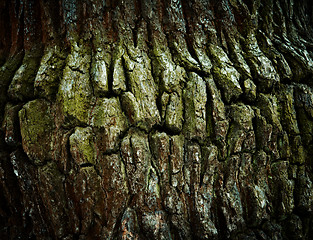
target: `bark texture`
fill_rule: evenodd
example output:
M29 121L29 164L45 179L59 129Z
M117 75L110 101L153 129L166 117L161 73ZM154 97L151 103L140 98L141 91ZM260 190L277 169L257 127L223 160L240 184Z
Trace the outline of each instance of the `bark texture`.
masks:
M0 133L0 239L281 239L310 239L313 235L313 160L313 4L308 0L187 0L82 0L39 1L35 0L5 0L0 3L0 119L2 125Z

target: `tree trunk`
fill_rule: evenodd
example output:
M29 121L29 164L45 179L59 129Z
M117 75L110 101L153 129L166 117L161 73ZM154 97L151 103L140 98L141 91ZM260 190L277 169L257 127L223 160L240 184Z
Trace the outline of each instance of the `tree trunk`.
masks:
M312 173L313 135L313 6L309 0L220 0L119 0L63 0L55 1L23 0L5 0L0 3L0 119L2 125L0 135L0 239L310 239L313 235L313 177Z

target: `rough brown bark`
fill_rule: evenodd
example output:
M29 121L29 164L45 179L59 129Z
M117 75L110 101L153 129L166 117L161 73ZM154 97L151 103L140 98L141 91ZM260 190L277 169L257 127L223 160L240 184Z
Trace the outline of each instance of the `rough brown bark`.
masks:
M6 0L0 3L0 123L0 239L309 239L313 234L313 177L312 173L313 135L313 90L312 85L313 59L313 6L309 0L220 0L170 0L93 0L73 1Z

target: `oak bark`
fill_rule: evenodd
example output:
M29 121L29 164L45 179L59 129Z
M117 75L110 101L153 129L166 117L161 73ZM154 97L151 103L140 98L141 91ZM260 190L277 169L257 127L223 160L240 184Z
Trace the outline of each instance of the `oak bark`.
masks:
M47 0L5 0L0 3L0 159L0 239L309 239L313 234L313 177L312 173L313 135L313 6L309 0L220 0L119 0L61 0L57 1Z

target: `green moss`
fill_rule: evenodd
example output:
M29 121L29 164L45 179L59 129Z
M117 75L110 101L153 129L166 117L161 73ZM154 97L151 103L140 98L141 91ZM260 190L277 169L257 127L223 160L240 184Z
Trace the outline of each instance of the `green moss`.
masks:
M236 68L244 78L248 78L250 79L252 78L250 68L246 62L246 61L243 56L244 53L242 49L240 44L238 44L237 39L233 37L227 36L227 39L226 39L230 57L232 62L234 62L234 65Z
M253 31L250 31L247 35L244 46L246 51L246 58L249 63L250 68L254 79L258 80L258 87L261 92L265 92L270 90L281 80L275 69L272 63L264 54L260 49L255 35Z
M199 63L193 58L188 50L187 44L184 38L180 36L176 36L170 43L170 47L175 50L175 53L177 54L173 54L173 58L175 62L187 69L191 71L200 71L201 69Z
M94 164L96 163L96 154L95 145L92 133L92 129L90 128L85 128L77 127L76 129L75 127L75 132L71 135L69 139L70 143L70 148L71 154L75 161L79 164L89 163Z
M313 137L313 119L309 118L308 114L306 112L303 108L298 108L297 111L297 117L300 130L303 141L304 144L307 145L312 141Z
M89 124L94 127L95 136L97 145L101 151L105 152L114 150L118 145L119 136L127 129L128 125L128 121L121 108L120 102L118 98L99 98L95 105L90 113L89 117L90 121Z
M0 90L6 90L6 89L10 83L16 71L19 67L22 62L24 55L24 54L25 53L21 52L11 57L10 57L0 69L0 80L1 78L0 86ZM0 96L2 96L1 93Z
M275 129L276 128L278 131L282 131L282 127L280 121L278 102L276 96L265 94L260 93L257 100L257 105L261 110L262 116L263 114L266 118L267 122L271 123Z
M240 127L240 125L236 124L231 124L228 131L227 138L228 152L228 156L232 155L230 154L241 152L243 142L246 136L246 133Z
M209 52L215 63L213 67L213 71L212 71L214 78L216 81L218 86L223 90L222 93L225 99L228 104L232 100L236 100L243 92L240 86L239 82L240 74L233 66L227 55L223 50L223 49L217 46L210 45Z
M152 76L151 71L151 65L149 57L145 54L142 53L142 57L135 56L137 61L131 59L128 55L124 54L123 57L125 61L127 79L129 89L138 104L138 110L140 114L140 121L136 123L138 127L147 131L153 126L161 121L159 111L157 107L156 101L158 96L158 87L155 82Z
M65 67L63 74L63 78L59 90L59 101L62 105L62 109L66 119L70 121L74 121L74 123L87 123L88 119L88 113L91 101L91 88L89 84L89 80L88 76L86 76L78 72L72 71L69 67Z
M256 146L258 149L262 149L266 150L267 153L268 151L268 146L270 139L271 141L272 130L273 132L273 127L271 124L267 123L266 118L261 115L260 109L256 108L255 109L255 126L256 128L254 129L256 137Z
M166 110L165 123L166 127L172 131L177 133L181 131L183 123L183 106L182 97L176 93L172 93L170 96L169 103L167 106Z
M193 84L188 82L187 84L187 88L188 89L184 90L184 96L185 110L184 117L185 121L184 126L184 130L187 134L189 133L190 135L194 134L195 129L196 125L195 106L193 102L193 92L189 90L191 90Z
M35 100L26 104L19 112L19 116L22 139L23 150L24 149L30 159L36 164L42 164L47 160L51 159L51 150L52 133L55 127L52 115L50 105L46 101L42 100Z
M102 96L108 94L109 90L109 80L110 70L108 66L109 66L110 62L108 63L107 64L108 60L104 58L105 54L105 52L100 48L99 47L93 56L91 64L91 79L93 86L94 94L97 96Z
M67 62L67 66L68 66L74 71L79 71L83 73L88 73L90 69L91 57L91 47L89 42L86 42L82 39L78 40L80 41L75 41L71 42L71 52L68 56L66 60Z
M238 104L234 104L230 106L230 116L234 122L238 124L241 128L248 130L252 129L252 120L254 117L254 112L252 108L248 105L245 105L240 103Z
M142 120L138 103L135 97L134 96L131 92L126 92L122 94L121 100L124 112L125 112L131 124L136 124L140 121Z
M195 73L191 73L189 76L189 80L185 89L184 90L184 104L185 110L184 117L185 121L184 123L183 130L187 138L194 138L203 139L207 137L206 128L206 116L207 112L206 105L207 100L206 83L199 75Z
M289 139L287 133L285 132L283 132L282 136L278 136L277 145L280 155L281 158L284 159L289 159L291 155L291 151L289 143Z
M278 102L278 110L280 114L281 122L282 125L287 132L291 135L295 135L300 133L298 126L297 115L295 108L294 93L294 86L284 85L281 84L279 93L277 94Z
M54 98L57 92L59 83L62 76L62 71L64 67L65 63L65 52L58 46L50 46L46 48L43 56L35 79L34 88L35 95L40 97L44 97L51 100Z
M219 149L223 149L225 144L225 140L228 129L228 125L229 125L228 121L226 117L225 105L221 98L220 91L218 90L212 77L208 77L207 79L206 77L208 93L210 94L210 98L209 104L207 104L208 109L207 110L207 125L209 122L209 126L207 126L208 132L212 132L212 136L214 135L215 140L218 142L221 148Z
M249 101L251 102L255 101L256 97L256 86L252 80L250 79L246 79L244 82L244 90L245 98Z
M127 120L122 110L119 98L112 97L114 98L99 98L92 112L90 112L90 122L91 126L100 127L111 127L111 126L121 131L125 130L127 127Z
M33 52L29 52L25 53L25 54L22 64L17 71L16 71L8 90L8 94L12 99L22 101L33 98L34 96L34 82L40 62L41 54L41 50L35 49L34 48Z
M305 150L302 144L301 138L298 134L298 136L292 137L290 141L291 151L292 149L291 161L292 163L296 163L301 164L305 163L306 157Z
M60 84L58 92L57 99L61 107L62 112L65 120L64 125L70 125L87 124L88 120L88 115L91 103L92 94L92 90L90 80L89 70L91 57L90 56L90 49L87 45L80 41L80 45L77 43L73 43L71 47L71 54L67 58L66 62L66 66L63 72L63 77Z
M163 88L161 89L168 92L179 91L180 88L181 90L181 84L184 80L186 76L185 70L178 65L175 64L172 60L171 54L169 50L166 46L156 43L154 46L153 51L155 59L154 58L153 67L154 75L158 77L159 81L159 85Z
M280 219L284 219L289 214L292 212L295 206L294 196L295 182L288 178L288 174L289 162L287 161L280 161L272 164L271 169L273 174L273 178L270 182L271 187L271 191L273 195L273 202L274 206L275 216L279 216Z

